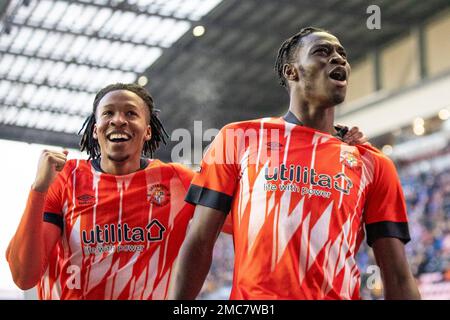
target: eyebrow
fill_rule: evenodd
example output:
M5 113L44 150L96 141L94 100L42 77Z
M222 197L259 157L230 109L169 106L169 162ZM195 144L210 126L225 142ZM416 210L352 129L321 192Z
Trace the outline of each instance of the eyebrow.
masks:
M327 42L320 42L322 43L314 44L312 47L312 49L323 46L328 47L333 47L333 46L337 47L337 49L342 51L345 52L346 52L345 48L342 45L338 44L335 45L331 43Z
M102 106L103 108L116 107L116 104L111 103L109 104ZM138 109L138 107L136 105L128 103L126 103L125 106L135 108L133 109Z

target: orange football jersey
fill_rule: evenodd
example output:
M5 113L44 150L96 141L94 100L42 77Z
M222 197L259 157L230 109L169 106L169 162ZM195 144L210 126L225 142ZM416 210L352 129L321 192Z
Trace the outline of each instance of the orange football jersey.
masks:
M128 175L118 176L102 173L98 160L69 160L48 191L45 206L44 221L58 225L61 229L62 235L53 251L44 275L38 285L38 291L40 299L166 299L173 264L186 233L187 226L193 214L193 206L185 202L184 197L194 174L191 170L179 164L166 164L158 160L143 160L141 162L141 170Z
M235 266L231 299L359 299L360 276L356 263L355 257L366 232L369 245L381 237L396 237L407 243L409 239L405 201L394 164L376 149L366 145L350 146L333 136L301 125L291 112L282 118L267 118L230 124L223 128L213 142L202 160L201 170L194 178L186 198L188 202L221 210L232 215L235 252Z

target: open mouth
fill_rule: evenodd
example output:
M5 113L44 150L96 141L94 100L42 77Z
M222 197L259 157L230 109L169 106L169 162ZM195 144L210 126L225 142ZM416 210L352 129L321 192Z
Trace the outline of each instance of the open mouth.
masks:
M338 67L334 69L329 73L329 77L337 82L341 85L346 85L347 81L347 72L345 68L341 67Z
M131 136L125 133L111 133L107 135L107 139L112 142L114 142L116 143L129 141L131 138Z

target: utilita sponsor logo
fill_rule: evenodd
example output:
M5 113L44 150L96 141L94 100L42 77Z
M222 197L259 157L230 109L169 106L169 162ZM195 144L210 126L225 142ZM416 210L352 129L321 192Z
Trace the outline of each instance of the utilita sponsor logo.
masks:
M299 165L296 166L292 165L288 168L282 163L279 168L274 168L271 174L269 168L266 168L265 173L265 181L287 181L322 187L329 189L335 188L334 189L347 195L350 193L350 190L353 186L353 182L342 172L336 174L333 177L327 174L319 174L313 169L309 169L307 166L303 167Z
M155 219L144 228L138 227L130 228L127 223L121 224L106 224L102 226L96 225L92 230L82 230L82 240L85 245L100 244L111 244L123 242L132 242L141 243L146 241L150 242L162 240L164 231L167 229L157 220Z

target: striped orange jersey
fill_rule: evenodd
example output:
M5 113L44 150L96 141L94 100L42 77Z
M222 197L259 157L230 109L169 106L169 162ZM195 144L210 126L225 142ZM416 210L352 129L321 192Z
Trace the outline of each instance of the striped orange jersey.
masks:
M405 202L395 167L391 161L374 148L363 145L355 147L350 146L333 136L301 125L291 112L282 118L267 118L231 124L224 127L214 140L202 161L200 173L194 176L186 201L221 210L232 215L235 252L235 266L231 299L359 299L360 275L354 258L366 232L369 245L379 237L396 237L407 243L409 239Z
M141 170L131 174L120 176L111 175L101 172L98 159L93 161L79 160L69 160L48 191L45 206L44 221L58 225L61 229L62 235L51 255L47 269L38 286L40 299L166 299L173 264L186 233L187 226L193 214L193 206L185 202L184 198L193 175L192 171L178 164L166 164L158 160L141 160Z

